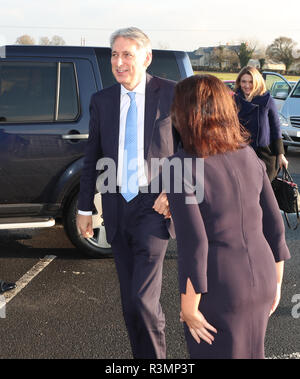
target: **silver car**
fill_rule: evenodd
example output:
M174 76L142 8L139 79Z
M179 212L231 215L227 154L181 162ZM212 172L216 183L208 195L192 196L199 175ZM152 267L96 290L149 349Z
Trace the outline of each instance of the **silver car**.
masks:
M300 146L300 80L295 84L286 80L282 75L276 73L264 72L263 75L266 81L267 87L276 102L279 115L284 146L286 152L289 146ZM279 90L275 92L275 88Z
M285 149L289 146L300 146L300 79L296 84L291 92L284 102L280 110L279 116L281 124L282 133L284 141Z

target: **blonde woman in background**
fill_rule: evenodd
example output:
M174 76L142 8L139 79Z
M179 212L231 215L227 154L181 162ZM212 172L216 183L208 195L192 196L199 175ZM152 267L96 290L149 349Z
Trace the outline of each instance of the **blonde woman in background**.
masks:
M242 69L238 75L235 86L235 93L234 98L238 108L238 115L240 123L251 133L251 145L257 155L266 165L268 176L271 182L276 176L279 167L285 166L287 169L288 162L284 155L284 149L277 108L275 103L269 92L267 92L265 82L262 76L258 70L250 65Z

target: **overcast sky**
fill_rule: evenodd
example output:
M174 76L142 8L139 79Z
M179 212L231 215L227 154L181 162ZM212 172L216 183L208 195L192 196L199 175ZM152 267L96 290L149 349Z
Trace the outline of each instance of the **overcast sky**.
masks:
M17 37L24 34L29 34L38 42L40 37L58 35L64 38L67 45L79 45L84 37L86 46L108 46L109 37L112 32L120 27L137 26L146 32L152 41L153 47L192 51L201 46L211 46L228 43L233 44L248 40L266 46L273 42L276 37L283 36L289 37L297 42L300 50L300 0L289 0L281 1L282 7L278 7L278 2L273 0L177 0L28 0L0 0L0 45L15 43Z

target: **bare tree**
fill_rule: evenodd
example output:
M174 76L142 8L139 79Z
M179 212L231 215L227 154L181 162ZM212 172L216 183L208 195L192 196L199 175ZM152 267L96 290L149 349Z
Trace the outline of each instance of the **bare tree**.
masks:
M39 44L42 45L50 45L51 43L51 42L47 36L43 36L45 37L41 37L39 40Z
M66 44L64 40L61 36L55 35L54 35L51 40L50 43L50 45L62 46Z
M214 63L218 63L220 70L225 69L235 70L238 66L238 59L231 46L228 45L224 46L219 45L218 47L214 48L213 52L211 55L211 61Z
M21 36L16 39L16 44L23 45L34 45L35 43L35 42L34 38L26 34Z
M61 45L59 46L65 45L65 42L63 38L59 36L55 35L56 36L53 36L51 40L46 36L40 38L39 43L41 45L48 45L46 46L54 45L56 46Z
M262 45L261 46L257 48L253 55L253 58L258 60L260 65L260 69L262 70L264 65L266 62L266 47Z
M168 50L169 48L169 47L168 43L163 41L159 41L157 44L157 48L163 50Z
M236 71L238 69L239 65L239 60L237 55L234 50L235 49L229 48L227 52L226 58L229 68Z
M222 70L224 64L226 60L226 51L224 46L220 45L213 49L213 51L210 57L210 59L211 63L215 63L218 64L220 70Z
M294 50L297 43L290 38L286 37L280 37L275 39L271 45L267 48L266 52L267 56L275 62L278 63L282 63L285 65L286 71L287 72L292 64L296 61L295 53Z

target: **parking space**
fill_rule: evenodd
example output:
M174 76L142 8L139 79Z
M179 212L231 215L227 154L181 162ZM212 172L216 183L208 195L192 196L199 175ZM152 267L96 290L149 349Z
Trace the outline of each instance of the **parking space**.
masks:
M113 259L87 259L76 251L67 240L61 227L57 227L50 230L44 230L30 238L19 240L16 234L10 241L1 239L0 277L7 277L11 280L18 280L40 263L45 261L45 257L53 256L51 261L40 270L20 292L16 294L6 306L6 317L0 319L0 358L131 358L130 349L121 312L118 282L115 270ZM292 302L294 296L299 292L299 277L300 257L299 248L300 230L287 240L293 257L286 265L286 271L280 307L270 320L266 341L266 355L270 358L299 358L299 325L300 319L292 316L292 309L298 305ZM164 266L164 276L162 296L162 304L166 315L167 327L168 358L176 359L187 358L187 354L181 325L178 319L179 309L179 301L177 289L176 244L171 240ZM294 308L294 316L299 317L298 308Z

